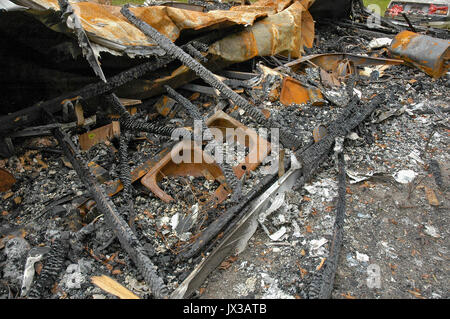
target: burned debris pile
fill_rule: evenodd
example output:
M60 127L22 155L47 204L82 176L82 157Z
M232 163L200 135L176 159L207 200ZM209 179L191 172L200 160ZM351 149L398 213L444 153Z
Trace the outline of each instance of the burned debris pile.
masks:
M261 0L251 3L194 0L188 3L147 1L142 5L113 6L89 1L47 0L10 0L0 4L0 64L4 93L0 106L0 297L7 298L186 298L201 295L206 281L219 269L228 270L258 232L271 245L289 253L282 272L270 272L261 265L261 278L249 277L236 296L320 298L336 297L335 283L342 260L349 228L346 224L353 198L349 185L375 180L384 184L408 184L408 201L416 188L423 187L429 203L437 209L448 204L444 163L448 155L436 151L448 140L449 31L395 23L368 11L359 0ZM404 138L409 136L395 156L413 158L422 171L410 165L391 174L387 159L395 158L381 141ZM439 191L419 180L416 174L431 174ZM427 225L427 233L438 236L435 226ZM261 280L261 288L255 289L255 280ZM358 260L368 261L358 251Z

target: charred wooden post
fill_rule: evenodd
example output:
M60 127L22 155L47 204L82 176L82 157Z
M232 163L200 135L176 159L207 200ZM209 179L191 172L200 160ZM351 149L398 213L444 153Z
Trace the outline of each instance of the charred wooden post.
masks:
M60 274L63 269L65 260L69 250L69 233L64 233L57 237L51 246L51 248L46 258L40 275L34 284L29 293L29 297L34 299L42 297L46 292L50 290Z
M343 227L346 208L345 195L346 197L346 184L345 180L346 176L345 169L345 162L343 153L341 151L338 155L338 166L339 170L338 177L338 194L336 210L336 214L331 245L329 255L319 273L315 277L311 284L309 294L309 298L314 299L330 299L332 293L335 275L337 269L338 261L343 241L344 231Z
M253 106L245 99L231 89L200 63L173 43L172 41L152 27L138 18L129 10L129 5L122 6L121 12L128 20L146 35L151 38L163 49L171 56L179 60L193 71L207 83L216 89L251 116L257 123L265 127L280 129L280 139L284 146L289 147L298 148L301 144L300 140L294 135L274 121L266 118L260 110Z
M132 117L122 104L118 98L115 94L106 94L105 97L106 102L110 104L113 108L120 116L120 122L123 127L128 130L145 132L168 136L172 136L176 128L169 127L134 119ZM177 129L181 136L188 138L191 136L188 130L182 129Z
M134 232L134 224L135 214L132 193L133 190L131 178L131 170L129 164L128 151L128 147L129 139L126 133L126 131L122 131L121 135L119 139L119 159L120 179L122 182L124 187L123 190L123 197L125 204L126 210L126 214L128 218L128 224Z
M56 128L53 133L62 148L65 155L72 165L81 180L86 186L89 191L96 202L98 210L103 213L106 221L116 235L125 251L128 253L135 264L142 274L150 288L153 295L157 298L168 298L168 289L161 278L157 275L157 268L151 261L145 253L143 248L138 239L129 226L122 218L114 204L106 193L104 188L97 181L95 177L89 169L87 164L73 144L68 135L64 133L61 129Z

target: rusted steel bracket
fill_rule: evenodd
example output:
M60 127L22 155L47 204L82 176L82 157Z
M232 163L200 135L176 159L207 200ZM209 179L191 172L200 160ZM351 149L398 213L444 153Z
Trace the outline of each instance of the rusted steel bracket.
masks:
M232 169L239 180L246 172L250 172L257 168L264 159L269 153L271 149L271 146L269 142L257 134L255 130L251 129L222 111L218 111L206 120L206 125L210 128L216 128L221 129L224 137L226 137L226 129L230 128L234 129L234 135L227 138L232 138L237 139L238 142L244 142L245 146L249 147L248 155L244 159L244 160ZM245 141L240 141L240 137L244 137Z
M129 226L121 217L116 207L106 193L103 187L97 181L89 169L86 163L67 135L58 128L56 128L53 133L62 148L65 155L72 165L81 180L90 192L97 204L97 209L104 214L105 219L119 240L121 245L131 258L145 279L150 288L153 295L157 298L168 298L168 289L161 278L157 274L157 268L145 254L143 248L138 239Z
M174 146L171 152L169 152L141 179L141 183L149 189L162 200L166 202L176 201L171 196L166 193L158 186L157 182L165 176L192 176L196 177L203 176L210 180L217 180L221 185L214 194L213 202L220 203L228 196L229 192L225 188L226 182L220 168L209 155L203 152L199 145L190 141L183 141ZM172 154L179 154L183 152L181 156L185 156L184 152L189 152L190 163L180 162L182 163L174 163ZM195 163L193 158L200 158L202 163Z
M344 229L344 220L346 208L345 195L346 197L346 186L345 177L346 179L344 154L341 152L337 155L338 161L338 166L339 170L338 177L338 193L336 209L336 214L331 245L328 257L320 271L310 284L308 297L312 299L330 299L333 288L334 280L341 248L343 243Z
M193 71L207 83L221 92L224 96L232 101L241 108L255 120L259 124L265 127L276 128L280 129L280 141L287 147L297 148L301 145L301 141L292 134L271 119L267 119L260 110L253 106L241 96L235 92L217 78L214 74L172 42L172 41L152 27L138 18L129 10L129 5L122 6L121 12L128 20L145 34L150 37L163 49L167 52L167 54L179 60Z
M148 160L131 171L131 183L134 183L148 173L157 163L160 160L167 154L171 152L171 147L167 147L162 150L156 157ZM122 190L124 186L120 179L114 181L105 183L107 189L106 191L109 196L114 196Z
M185 108L193 119L196 120L201 121L202 129L202 135L204 135L205 139L211 143L214 148L221 147L219 141L215 140L213 135L207 125L204 119L195 105L174 90L168 86L165 86L166 89L169 95L173 98ZM236 177L230 164L226 161L222 161L222 163L218 163L225 177L227 182L230 189L233 193L234 198L238 198L240 195L241 185L239 181Z

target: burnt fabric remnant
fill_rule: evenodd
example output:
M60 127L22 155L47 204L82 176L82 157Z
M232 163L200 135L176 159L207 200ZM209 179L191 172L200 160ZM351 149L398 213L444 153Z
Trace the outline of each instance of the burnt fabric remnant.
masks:
M445 272L449 245L448 143L449 127L449 11L445 1L391 1L384 12L362 0L268 0L246 1L196 0L182 1L137 0L123 6L112 0L4 0L0 2L0 174L0 299L126 299L330 299L448 298L449 273Z

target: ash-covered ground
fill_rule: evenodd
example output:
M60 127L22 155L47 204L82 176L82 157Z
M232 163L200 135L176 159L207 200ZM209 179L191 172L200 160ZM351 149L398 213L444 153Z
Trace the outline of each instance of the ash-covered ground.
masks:
M449 76L434 80L419 70L405 66L390 66L380 78L359 77L352 92L367 102L378 92L386 92L387 102L346 138L344 145L347 190L343 245L337 269L332 298L449 298L449 243L448 146ZM71 249L51 289L42 293L42 298L118 298L91 284L91 278L103 274L113 278L141 298L150 298L149 288L97 209L86 204L90 196L51 136L22 140L22 151L14 156L0 161L0 166L13 173L17 181L11 190L0 194L0 298L19 298L26 261L31 248L51 246L55 238L65 231L75 232L91 222L96 226L77 249ZM267 233L260 225L244 252L226 259L208 278L194 296L201 298L305 298L314 275L322 266L327 257L332 239L337 191L337 166L332 153L318 173L299 191L290 191L283 195L281 206L270 214L264 223ZM176 264L173 259L213 221L231 206L229 199L208 211L208 198L220 185L203 177L164 177L159 183L162 190L176 200L170 203L163 202L139 182L133 183L136 234L170 290L179 287L203 256ZM313 141L312 130L320 124L327 124L336 118L342 109L338 106L285 105L265 99L262 104L282 126L290 128L307 145ZM318 27L315 47L306 53L342 52L364 54L371 37L338 27ZM130 142L130 165L132 169L158 154L163 147L171 145L168 138L143 133ZM94 161L105 169L112 180L119 178L118 156L112 147L118 148L116 141L96 145L83 155L89 161ZM269 164L265 163L245 176L242 192L244 196L258 183ZM202 95L193 101L205 115L214 113L217 102L213 97ZM185 111L179 111L173 119L156 117L162 124L186 127L192 123ZM249 127L258 128L243 112L233 109L228 105L223 109ZM349 97L345 86L327 92L345 104ZM141 109L138 116L155 118L154 109ZM118 208L126 207L120 192L112 198ZM35 263L35 281L42 269L45 258ZM265 93L246 89L248 99ZM318 81L318 74L308 70L307 78ZM268 67L276 67L270 59L261 59ZM276 233L280 235L275 241L268 236ZM193 94L180 90L187 97Z

